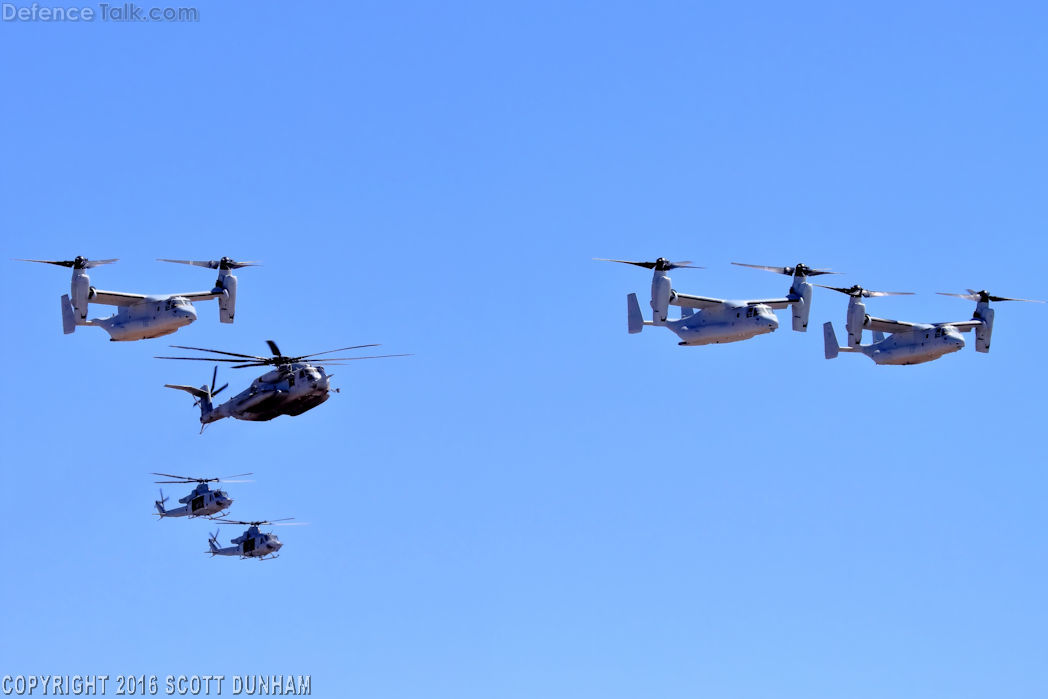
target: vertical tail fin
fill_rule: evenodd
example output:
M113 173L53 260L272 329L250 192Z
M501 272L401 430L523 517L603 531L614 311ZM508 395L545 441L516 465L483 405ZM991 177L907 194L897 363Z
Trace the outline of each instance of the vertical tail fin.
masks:
M641 332L643 328L644 322L636 293L632 293L627 296L628 324L628 330L629 334L636 334Z
M831 359L837 358L840 348L831 322L825 322L824 328L825 359Z
M167 500L163 495L162 489L160 489L160 500L155 501L155 506L158 512L161 516L165 515L166 511L164 504Z
M63 334L70 334L75 331L76 321L72 304L68 295L61 296L61 306L63 329Z

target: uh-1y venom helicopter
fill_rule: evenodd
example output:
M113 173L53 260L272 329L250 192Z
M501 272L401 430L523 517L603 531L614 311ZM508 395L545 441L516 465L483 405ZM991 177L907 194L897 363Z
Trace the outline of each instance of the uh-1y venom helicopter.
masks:
M772 310L793 307L793 330L801 332L806 331L812 298L812 287L806 277L835 273L828 270L817 270L800 263L792 267L775 267L738 263L734 264L778 273L794 277L787 296L782 298L734 301L679 293L673 289L668 271L678 268L696 268L687 261L673 262L661 257L653 262L643 262L598 258L594 259L628 264L653 270L650 305L653 311L652 321L644 321L636 294L627 294L628 330L630 334L640 333L644 326L665 326L680 337L679 345L692 346L733 342L772 332L778 328L778 320ZM671 304L681 308L681 319L674 320L668 319L668 308Z
M871 291L855 285L848 288L824 287L850 296L846 319L848 346L839 346L832 324L828 322L824 324L825 355L827 359L837 358L839 352L856 352L864 354L880 365L908 365L928 362L964 348L965 342L960 333L974 330L976 338L976 351L985 353L989 351L995 313L989 306L989 302L1016 301L1043 303L1042 301L994 296L985 291L968 290L968 294L937 293L977 301L972 320L936 323L913 323L873 317L866 313L864 298L898 295L911 295L911 292L885 292ZM868 345L861 345L862 333L866 328L873 333L873 342Z
M176 348L213 353L238 358L234 359L211 357L156 357L163 359L206 361L234 363L233 369L252 367L273 366L272 370L255 379L248 388L217 407L212 404L212 398L227 387L228 383L216 390L217 365L214 370L210 389L206 384L199 389L191 386L166 384L166 387L185 391L196 397L201 411L201 433L207 424L228 417L251 421L267 421L281 415L299 415L325 402L329 397L331 376L326 373L324 364L338 365L344 362L366 359L407 356L402 354L339 358L315 358L335 352L378 346L370 344L348 347L295 357L283 356L274 341L266 340L273 356L266 357L184 346L171 346Z
M242 558L255 558L262 560L269 558L278 558L277 552L284 546L278 537L270 532L262 533L258 527L268 525L285 526L303 525L307 523L291 522L292 517L279 520L250 522L221 519L215 520L223 523L247 526L248 528L243 534L229 541L234 546L222 547L218 545L218 530L209 536L209 546L211 555L232 556L238 556Z
M155 472L152 474L177 480L154 481L159 484L182 484L197 483L196 487L186 496L178 500L185 506L168 510L163 506L167 500L160 489L160 500L154 502L159 518L170 517L188 517L192 518L202 516L210 518L223 513L232 505L233 501L225 490L210 490L208 483L247 483L253 481L229 480L231 479L254 474L249 472L221 478L195 478Z
M258 262L238 262L226 256L217 261L202 261L159 259L162 261L218 269L218 277L212 290L186 293L159 295L147 295L98 290L92 286L85 270L118 261L116 259L92 260L79 256L72 260L20 260L62 266L72 268L70 294L60 297L64 334L72 334L78 326L97 326L109 333L111 341L129 341L154 338L170 334L195 321L197 314L191 302L218 299L220 323L233 323L235 313L237 278L231 274L231 270L249 266L257 266ZM88 319L88 303L116 306L118 311L110 317Z

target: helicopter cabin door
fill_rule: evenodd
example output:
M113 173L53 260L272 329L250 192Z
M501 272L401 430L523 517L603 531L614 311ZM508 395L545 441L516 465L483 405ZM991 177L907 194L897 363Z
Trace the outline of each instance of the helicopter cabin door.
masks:
M204 502L205 498L202 494L192 499L190 505L190 512L194 513L204 507Z
M253 537L246 539L243 543L243 553L247 554L255 550L255 540Z

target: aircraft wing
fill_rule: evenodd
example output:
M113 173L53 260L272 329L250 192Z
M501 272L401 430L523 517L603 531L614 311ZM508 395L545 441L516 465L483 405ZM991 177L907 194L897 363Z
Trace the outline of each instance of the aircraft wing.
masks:
M911 331L922 325L927 328L927 325L887 319L878 318L869 316L865 329L890 333L906 332Z
M976 319L970 319L972 320L942 323L939 325L948 325L962 332L967 332L983 325L983 321Z
M192 292L176 294L148 295L93 289L88 302L99 304L117 306L130 306L146 301L165 301L174 297L184 298L190 301L200 301L213 299L223 296L225 292L220 289L210 291Z
M726 302L726 300L686 294L676 293L675 297L670 300L669 304L685 308L702 309L715 308Z
M127 306L134 305L147 299L145 295L111 291L92 289L88 301L91 303L116 306Z
M220 289L202 292L192 292L166 295L169 298L178 297L186 299L190 301L201 301L208 300L224 296L225 292Z
M789 308L791 304L795 303L798 299L781 298L776 299L750 300L744 302L747 306L764 305L768 306L773 309L782 309Z

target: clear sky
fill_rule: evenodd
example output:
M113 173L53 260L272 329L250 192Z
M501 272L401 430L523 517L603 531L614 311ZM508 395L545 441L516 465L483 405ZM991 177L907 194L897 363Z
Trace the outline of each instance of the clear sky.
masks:
M928 698L1047 696L1044 407L1048 306L999 303L992 353L961 352L921 367L879 367L860 355L824 360L820 324L844 319L845 297L817 289L809 333L791 333L786 311L776 334L733 345L681 349L663 328L627 336L624 294L646 295L651 274L591 257L691 259L708 269L674 272L678 290L728 298L782 295L790 280L728 263L824 265L845 273L833 281L919 294L871 301L870 312L919 322L967 319L973 304L933 293L983 287L1001 295L1047 299L1048 13L1042 3L422 2L247 3L202 1L199 23L0 23L3 98L0 179L5 357L0 673L310 674L316 697ZM263 423L220 421L201 435L191 398L161 385L205 382L210 364L153 360L173 343L261 353L270 337L294 355L372 341L413 356L335 368L340 394L306 415ZM91 275L98 288L154 293L209 289L213 272L155 262L156 257L261 259L265 266L241 270L236 325L219 325L214 303L198 304L199 321L168 339L112 344L99 328L62 336L58 297L68 291L68 270L8 260L67 257L121 258ZM236 518L297 517L310 525L278 530L286 546L276 562L207 557L207 521L154 520L152 470L205 476L254 471L256 483L230 486ZM254 370L221 370L220 379L245 388Z

